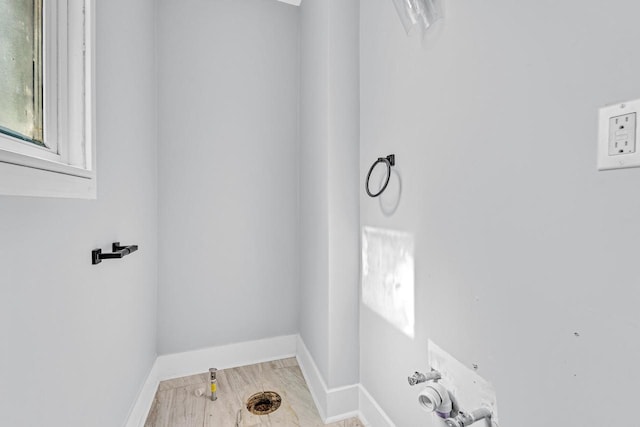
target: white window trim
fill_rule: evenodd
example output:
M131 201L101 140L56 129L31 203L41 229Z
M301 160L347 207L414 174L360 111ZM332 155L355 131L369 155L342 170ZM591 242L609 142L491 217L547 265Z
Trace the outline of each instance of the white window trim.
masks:
M48 14L49 27L45 26L45 32L56 31L56 37L44 35L47 45L44 49L45 85L44 107L46 140L52 141L48 148L41 148L6 135L0 135L0 194L8 195L96 199L95 102L95 0L52 0L43 2L57 7L46 6L44 13Z

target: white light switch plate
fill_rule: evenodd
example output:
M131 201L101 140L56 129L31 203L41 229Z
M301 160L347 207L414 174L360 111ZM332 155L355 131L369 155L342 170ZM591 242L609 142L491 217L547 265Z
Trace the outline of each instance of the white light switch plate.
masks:
M640 167L640 152L638 142L637 122L640 117L640 99L601 108L599 112L598 162L598 170L605 170L636 167Z

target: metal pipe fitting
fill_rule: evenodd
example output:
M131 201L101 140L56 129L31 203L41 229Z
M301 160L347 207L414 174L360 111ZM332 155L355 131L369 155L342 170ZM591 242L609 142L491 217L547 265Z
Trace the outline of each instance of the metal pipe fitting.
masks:
M430 382L419 394L418 399L421 406L426 412L434 412L441 418L446 419L452 416L453 404L449 391L442 385L436 382Z
M449 418L444 421L448 427L464 427L469 426L480 420L485 419L490 420L492 416L492 412L486 408L480 408L470 413L466 413L461 411L455 418Z
M215 368L211 368L210 370L209 368L210 380L210 390L211 394L210 395L211 401L213 401L217 400L217 369Z
M441 379L441 374L437 371L432 369L429 373L425 374L416 371L412 376L408 377L408 382L410 386L415 386L415 385L429 381L437 381Z

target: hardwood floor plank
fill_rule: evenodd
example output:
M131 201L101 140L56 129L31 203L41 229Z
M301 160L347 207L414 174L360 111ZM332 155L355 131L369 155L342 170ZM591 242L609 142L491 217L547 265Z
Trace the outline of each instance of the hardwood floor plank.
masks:
M364 426L361 421L357 418L350 418L352 419L345 420L344 423L344 427L364 427Z
M165 393L173 393L173 403L169 417L170 421L169 427L202 427L204 424L206 397L197 395L196 391L202 387L199 385L191 385L186 387L176 388Z
M209 397L209 382L207 373L164 381L160 384L144 427L324 427L295 357L218 371L217 382L218 388L217 401L211 401ZM252 395L265 391L277 392L283 399L280 408L274 412L266 415L254 415L246 409L246 402ZM325 427L364 427L356 417L352 419L329 424Z
M282 368L265 374L263 378L263 384L265 388L273 389L281 395L283 399L282 406L286 409L280 413L279 410L269 415L272 420L276 420L281 425L285 425L288 420L296 420L301 427L320 427L324 426L298 365L286 368ZM295 414L295 419L292 415L287 416L289 412Z

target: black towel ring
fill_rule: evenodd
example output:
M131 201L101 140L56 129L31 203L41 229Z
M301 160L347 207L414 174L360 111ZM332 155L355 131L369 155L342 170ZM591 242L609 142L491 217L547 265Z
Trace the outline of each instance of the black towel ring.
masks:
M366 182L366 191L369 196L373 198L380 196L386 189L389 183L391 175L391 167L395 165L395 155L391 154L386 157L382 157L377 159L371 167L367 175ZM372 194L369 188L369 182L371 174L378 163L385 163L387 167L387 176L384 184L378 193Z

